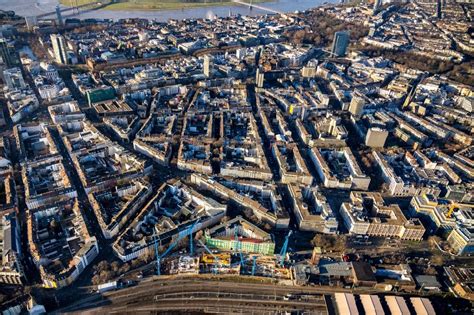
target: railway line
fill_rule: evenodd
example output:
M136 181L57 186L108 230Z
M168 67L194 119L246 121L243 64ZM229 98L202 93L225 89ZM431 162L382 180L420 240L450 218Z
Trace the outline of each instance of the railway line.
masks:
M105 293L101 295L96 294L95 298L89 297L59 311L60 313L71 312L80 312L87 311L93 313L126 313L130 311L137 312L185 310L193 311L217 308L222 309L223 307L228 309L254 311L260 314L266 312L307 311L318 314L327 314L327 307L324 292L315 292L314 288L302 288L291 286L272 285L232 282L222 282L201 280L179 279L155 279L151 281L145 281L134 287Z

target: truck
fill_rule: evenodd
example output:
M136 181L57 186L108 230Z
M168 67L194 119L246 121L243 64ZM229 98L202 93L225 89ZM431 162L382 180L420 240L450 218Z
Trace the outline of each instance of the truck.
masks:
M112 281L114 282L103 283L105 284L98 285L98 293L102 293L113 290L117 289L118 285L118 282L116 281Z

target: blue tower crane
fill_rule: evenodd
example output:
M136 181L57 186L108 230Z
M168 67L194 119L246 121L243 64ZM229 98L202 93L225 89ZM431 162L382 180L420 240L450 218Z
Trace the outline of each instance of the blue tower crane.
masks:
M156 237L156 232L154 228L154 232L153 235L154 241L154 246L156 259L157 271L157 275L161 275L161 259L168 255L178 243L180 241L185 237L192 234L193 229L200 220L201 219L197 219L191 226L184 230L180 231L176 240L169 245L165 252L160 255L158 252L158 247Z
M237 232L237 228L235 226L234 228L234 234L236 245L236 250L238 251L240 258L240 262L241 268L244 266L245 260L243 256L242 249L242 245L240 240L239 239Z
M201 218L198 218L189 229L189 252L191 256L194 254L193 236L193 231L196 225L199 223L200 219Z
M293 232L294 231L290 230L285 238L285 239L284 243L280 252L280 265L283 266L284 262L287 252L288 247L289 239Z
M153 230L153 235L154 247L156 259L157 269L157 275L160 275L160 259L158 249L158 243L156 237L156 231L154 227Z
M252 276L256 275L255 274L257 262L257 256L253 256L252 271Z

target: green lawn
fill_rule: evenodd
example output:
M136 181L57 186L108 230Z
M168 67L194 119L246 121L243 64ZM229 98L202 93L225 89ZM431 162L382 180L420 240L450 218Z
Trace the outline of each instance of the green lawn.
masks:
M103 0L102 3L112 2L103 9L110 10L171 10L191 8L211 6L222 5L228 5L232 4L232 0L119 0L114 3L110 0ZM93 1L89 0L77 0L77 4L80 5L89 3L100 2L96 0ZM68 6L75 2L75 0L60 0L61 4ZM253 0L253 3L265 2L270 0Z

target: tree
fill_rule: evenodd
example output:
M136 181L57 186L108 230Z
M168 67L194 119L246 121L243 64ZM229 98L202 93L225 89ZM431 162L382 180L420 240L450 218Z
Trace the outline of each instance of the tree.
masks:
M105 270L107 271L103 271L99 274L100 282L103 283L110 281L114 276L113 272L109 270Z
M134 269L140 266L143 262L141 259L137 258L131 261L131 267Z
M311 242L313 246L318 246L326 250L331 250L340 251L344 250L346 243L346 237L341 235L337 235L320 234L316 234L312 241Z
M116 274L118 273L119 269L119 262L115 261L113 262L112 262L111 266L111 270Z
M119 272L121 274L123 274L129 271L130 269L130 265L127 263L125 263L120 267Z
M312 243L313 246L317 246L319 247L326 248L333 247L335 244L335 239L333 236L324 234L316 234L311 243Z
M101 283L101 280L98 274L92 277L92 284L97 285Z
M98 275L99 274L101 273L101 272L109 269L109 263L108 265L107 261L103 260L102 261L98 263L95 267L95 269Z

